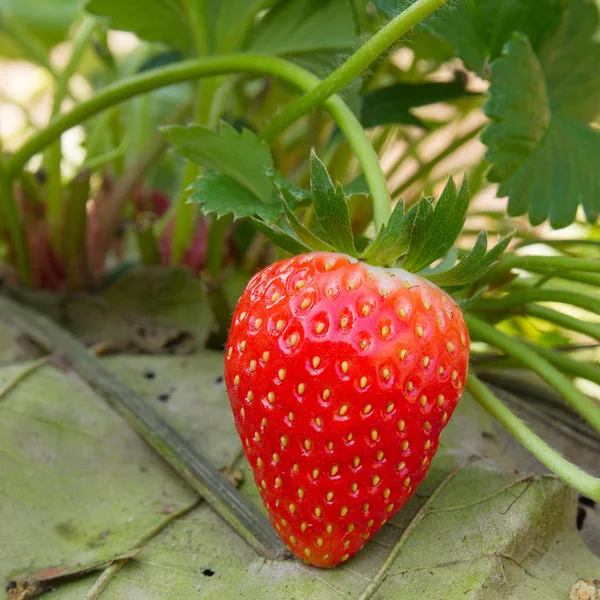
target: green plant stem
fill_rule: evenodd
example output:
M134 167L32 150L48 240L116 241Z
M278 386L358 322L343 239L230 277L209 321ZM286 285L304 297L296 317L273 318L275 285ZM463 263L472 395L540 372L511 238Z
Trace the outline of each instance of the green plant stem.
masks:
M119 148L124 143L126 143L121 108L120 106L115 106L110 113L109 123L112 147ZM118 176L124 171L125 163L124 154L117 153L113 161L113 170L116 176Z
M38 211L41 206L43 194L41 185L36 176L31 172L24 169L21 173L18 181L22 192L27 201L28 206L34 209L34 211Z
M470 373L467 380L466 388L479 403L524 446L528 450L543 464L571 486L585 496L595 501L600 501L600 479L594 477L567 460L547 444L520 419L509 410L474 374Z
M53 249L57 255L67 259L66 250L63 243L64 230L66 215L64 204L62 178L62 147L60 138L45 151L44 162L46 174L46 190L45 199L47 220L50 232L50 237ZM82 58L96 25L96 20L91 17L86 17L78 31L73 42L71 57L61 74L57 77L52 110L52 118L59 114L62 103L69 92L69 83Z
M75 73L93 33L97 23L96 19L87 15L79 28L73 41L71 55L70 59L66 66L57 79L53 102L52 117L60 112L60 108L63 101L69 92L69 84L72 77Z
M583 321L564 313L554 310L550 308L534 304L526 304L522 310L523 314L538 318L554 324L569 330L578 332L600 341L600 323L594 323Z
M467 313L465 317L469 330L473 338L483 341L501 350L506 354L516 359L536 373L544 380L556 389L563 397L596 431L600 432L600 407L591 399L577 389L570 380L532 348L514 338L507 335L477 317Z
M64 232L62 243L65 249L65 259L69 289L81 289L90 283L87 276L87 202L89 197L90 183L90 173L84 170L74 178L70 183L65 207Z
M233 215L226 215L220 218L213 218L210 227L208 239L208 248L214 247L212 250L207 252L206 265L211 277L214 279L218 278L221 272L223 259L226 253L226 236L233 219ZM225 329L228 329L230 323L227 323Z
M107 87L90 99L79 104L69 112L52 120L48 127L36 133L7 161L6 174L9 179L13 178L29 159L57 139L62 133L110 107L120 102L165 86L202 77L244 72L260 75L269 75L278 77L302 90L310 90L321 82L315 75L288 61L275 57L257 54L232 55L210 56L183 62L140 74L117 82ZM346 136L357 155L365 172L371 173L370 186L374 176L372 172L381 172L377 158L364 131L356 117L342 99L337 96L332 96L325 102L325 106ZM374 197L384 198L384 204L388 199L387 188L383 196L379 186L371 187L371 192ZM385 184L385 178L381 174L381 178Z
M178 265L184 256L191 242L196 228L198 212L198 206L194 204L187 204L189 186L195 179L198 173L198 166L191 161L187 161L177 197L176 197L170 261L171 265ZM200 58L208 53L208 24L206 20L206 0L184 0L184 5L193 32L196 55ZM198 81L195 86L195 97L193 107L195 121L201 124L208 124L211 103L216 90L214 82L215 77L202 82Z
M412 28L441 6L445 4L448 0L418 0L389 22L356 51L345 63L332 73L317 86L289 106L270 122L263 132L263 138L268 141L272 140L294 122L313 109L325 103L327 99L347 85L367 68L392 45Z
M48 318L5 297L0 296L0 314L10 323L49 352L54 352L69 364L77 374L109 402L128 422L133 429L194 489L200 494L225 521L257 551L267 558L278 559L288 555L285 546L265 517L233 487L207 459L199 453L156 413L152 406L125 384L82 344L75 337Z
M573 358L566 353L550 348L534 344L525 339L526 344L551 363L562 371L574 377L578 377L600 385L600 366L596 363Z
M206 55L208 48L207 26L205 14L206 14L206 0L183 0L183 4L187 13L188 19L190 23L194 39L194 43L196 50L198 56Z
M171 254L169 260L171 266L177 266L185 255L196 228L198 211L197 204L187 203L189 194L187 190L191 184L195 181L198 175L198 166L193 162L188 160L185 165L178 194L175 200L174 215L174 222L171 246Z
M594 273L590 273L578 271L550 271L546 272L541 269L538 274L543 275L536 284L536 287L540 287L549 281L556 278L581 283L592 286L595 288L600 288L600 275Z
M143 213L137 220L135 226L136 240L138 250L142 264L147 265L155 265L160 264L160 253L157 239L155 233L151 216Z
M418 181L428 176L437 165L461 147L476 137L485 125L478 125L464 134L456 138L445 148L435 156L429 160L410 177L394 191L392 197L394 200L400 197L400 195Z
M524 239L518 243L515 247L520 248L531 245L540 244L557 248L562 248L568 246L586 246L595 247L600 249L600 240L580 239L575 238L569 239L545 239L532 236L533 237Z
M525 344L542 356L548 361L563 372L574 377L579 377L600 385L600 367L595 363L575 359L570 357L568 348L549 348L524 340L520 340ZM471 363L475 369L517 369L522 367L520 362L504 354L497 354L493 356L472 355L471 359ZM573 348L577 350L582 349L579 347Z
M164 137L160 132L156 132L151 137L138 157L130 163L116 183L107 201L107 205L104 214L104 226L102 232L101 249L106 252L118 228L124 204L133 192L136 186L146 173L150 167L167 148L167 144ZM179 123L188 113L190 106L186 100L174 110L166 121L166 124ZM159 234L163 228L157 223L154 228Z
M516 291L506 290L510 292L501 298L488 298L484 297L471 307L475 310L496 311L500 311L523 305L532 302L543 302L562 303L580 307L585 310L598 314L600 314L600 299L580 293L557 289L539 288L532 288Z
M64 249L61 243L62 239L65 213L64 209L63 196L62 173L61 169L62 157L62 150L60 138L50 145L44 153L44 164L46 176L45 191L46 218L50 233L50 240L54 251L58 256L62 258L64 254Z
M268 142L272 140L294 122L317 106L323 105L327 107L329 101L334 99L333 95L347 85L361 73L393 44L413 27L449 0L417 0L374 35L340 67L274 118L261 133L261 137ZM345 129L338 120L339 127L344 131L360 160L370 189L374 208L374 219L377 232L386 224L391 213L391 202L386 180L379 164L377 155L370 144L362 146L360 155ZM346 112L351 113L345 103ZM349 120L347 113L345 121ZM361 133L365 135L361 126Z
M173 266L178 265L188 249L196 229L199 210L197 204L187 202L189 195L188 188L197 178L199 170L198 165L191 161L187 161L185 167L176 201L171 255L170 260ZM221 78L212 77L205 80L196 89L196 101L194 111L194 117L196 122L209 127L214 127L218 118L216 114L211 114L212 103L218 88ZM209 246L206 253L210 254L212 250Z
M124 156L127 150L129 142L128 137L124 137L121 142L120 146L112 149L104 153L85 160L80 168L82 169L93 171Z
M29 260L29 255L24 232L18 207L12 191L12 186L6 175L5 164L2 160L0 147L0 220L3 230L5 226L9 239L11 249L14 253L19 280L21 285L27 287L32 284Z
M556 256L520 256L515 254L502 257L499 267L502 270L509 270L515 268L537 272L560 271L577 271L600 274L600 261L596 259L579 258Z

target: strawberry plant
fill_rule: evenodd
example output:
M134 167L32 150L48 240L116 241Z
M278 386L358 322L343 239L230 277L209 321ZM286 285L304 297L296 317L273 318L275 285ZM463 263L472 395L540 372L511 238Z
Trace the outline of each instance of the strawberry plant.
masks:
M507 3L494 0L321 0L161 0L13 3L0 1L0 53L22 61L39 77L44 98L22 98L8 85L2 105L24 116L19 127L3 128L0 170L0 265L6 293L0 299L1 315L47 350L58 355L124 414L133 428L260 554L279 561L290 553L316 567L341 566L385 534L388 521L402 519L427 491L444 459L444 430L467 402L477 403L538 461L589 502L600 502L600 482L595 464L582 463L516 412L510 393L536 398L539 415L598 448L600 371L597 360L600 269L597 222L600 211L600 80L599 7L591 0L542 0ZM238 493L164 415L141 399L81 343L99 352L218 355L239 439L252 477ZM360 595L369 598L382 583L394 550ZM132 557L121 548L93 564L112 567ZM32 126L39 101L50 115L45 127ZM11 578L15 595L42 577ZM110 314L92 318L77 303L82 299ZM191 411L182 426L204 420L204 413ZM259 494L271 523L246 490ZM75 147L68 133L74 129L83 141ZM454 456L467 451L452 442ZM464 491L461 506L472 502Z

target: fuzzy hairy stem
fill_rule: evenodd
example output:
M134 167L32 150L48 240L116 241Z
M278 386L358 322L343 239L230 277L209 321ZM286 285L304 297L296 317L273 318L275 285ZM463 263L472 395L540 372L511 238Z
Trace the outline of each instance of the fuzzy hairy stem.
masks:
M311 90L290 105L269 123L260 136L267 141L272 140L294 122L318 106L327 104L334 94L346 86L411 29L449 0L417 0L375 34L352 55L347 61ZM369 161L371 168L367 169L363 168L371 192L374 210L374 219L377 232L386 224L391 213L391 201L385 177L379 165L377 155L369 145Z
M449 0L418 0L389 22L366 42L347 60L316 87L289 106L270 122L268 126L263 132L264 139L271 140L293 123L314 108L323 104L327 99L347 85L358 76L412 28Z

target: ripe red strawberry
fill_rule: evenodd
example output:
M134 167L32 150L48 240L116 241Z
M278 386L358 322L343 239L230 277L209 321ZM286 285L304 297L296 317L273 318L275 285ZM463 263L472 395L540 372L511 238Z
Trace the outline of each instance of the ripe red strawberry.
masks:
M331 567L353 556L410 497L425 476L438 445L439 436L459 400L467 374L470 341L460 308L445 292L421 278L403 270L372 267L339 253L312 253L275 263L257 274L248 285L235 310L226 350L226 382L237 428L272 523L294 554L318 567Z

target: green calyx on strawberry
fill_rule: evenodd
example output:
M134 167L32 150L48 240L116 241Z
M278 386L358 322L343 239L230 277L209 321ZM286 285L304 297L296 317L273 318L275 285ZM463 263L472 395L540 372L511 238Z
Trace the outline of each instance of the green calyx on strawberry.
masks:
M226 349L225 376L236 427L272 523L293 553L317 567L331 567L349 559L408 501L428 471L439 442L440 433L454 411L466 381L469 357L469 337L460 306L434 282L454 290L470 284L492 266L508 243L508 237L487 253L485 234L480 235L472 251L449 269L445 258L437 270L428 265L448 254L464 223L469 200L465 181L458 192L450 179L436 206L424 198L404 214L402 206L396 208L388 224L358 259L343 191L332 183L322 163L313 155L311 162L312 197L317 218L328 238L325 242L301 224L283 199L283 208L298 244L316 250L271 265L252 277L235 310Z

